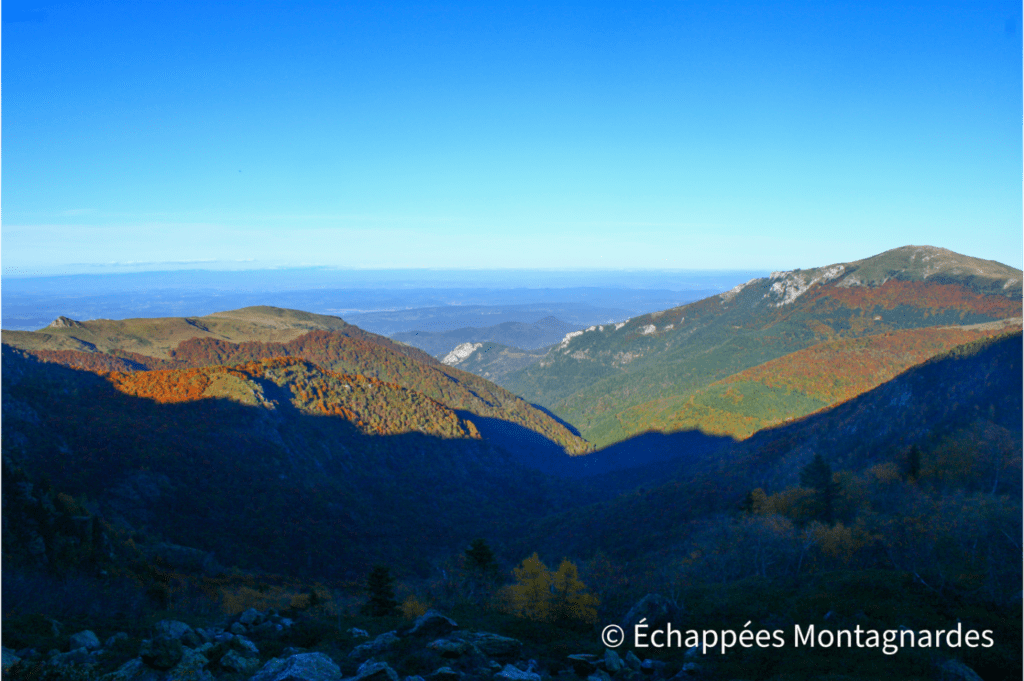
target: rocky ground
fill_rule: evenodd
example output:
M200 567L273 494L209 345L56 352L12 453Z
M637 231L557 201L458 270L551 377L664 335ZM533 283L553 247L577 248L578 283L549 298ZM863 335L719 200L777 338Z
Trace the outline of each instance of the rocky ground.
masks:
M163 619L154 626L151 637L139 642L136 654L111 672L102 672L119 653L123 659L129 636L120 632L102 641L89 629L67 636L66 650L3 649L3 672L12 679L99 679L103 681L234 681L392 681L456 681L491 678L496 681L540 681L553 678L599 681L642 679L691 679L701 677L701 665L690 661L672 670L662 661L638 659L631 651L622 656L609 648L602 654L568 654L561 663L542 664L526 658L522 641L490 632L463 630L454 620L431 610L409 626L372 637L364 629L350 628L346 633L352 649L323 652L281 643L296 640L295 633L304 624L273 610L265 612L250 609L215 626L193 628L184 622Z

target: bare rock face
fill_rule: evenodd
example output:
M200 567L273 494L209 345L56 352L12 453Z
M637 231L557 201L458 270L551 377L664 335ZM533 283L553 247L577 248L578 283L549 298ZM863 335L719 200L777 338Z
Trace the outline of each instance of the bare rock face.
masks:
M49 324L47 328L80 328L84 325L77 321L64 316L60 316Z

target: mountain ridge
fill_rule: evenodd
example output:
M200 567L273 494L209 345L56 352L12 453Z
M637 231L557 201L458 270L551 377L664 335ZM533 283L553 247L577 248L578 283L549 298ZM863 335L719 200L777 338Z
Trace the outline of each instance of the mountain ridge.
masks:
M443 365L423 351L359 329L340 318L269 307L253 307L196 318L171 318L86 322L59 328L55 341L52 333L4 332L3 343L31 352L44 359L76 367L104 371L191 368L218 365L230 365L282 356L300 357L335 372L368 376L413 389L453 409L462 410L482 418L506 420L536 432L574 454L590 451L591 446L564 426L506 390L478 376ZM67 339L91 343L92 350L68 348Z
M986 323L1021 316L1021 271L931 247L902 247L867 259L806 270L793 270L750 281L724 293L691 304L639 316L622 323L595 326L565 339L536 364L498 379L504 386L577 426L586 438L600 447L648 429L645 422L624 423L620 417L625 410L659 399L686 397L717 381L770 360L833 338L866 336L913 328Z

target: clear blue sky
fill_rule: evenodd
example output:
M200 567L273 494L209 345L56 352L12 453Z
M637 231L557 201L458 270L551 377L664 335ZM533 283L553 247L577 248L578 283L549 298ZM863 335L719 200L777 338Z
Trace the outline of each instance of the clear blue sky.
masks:
M330 266L372 268L711 268L786 269L853 260L905 244L929 244L1022 267L1021 11L1019 2L835 3L624 2L314 3L290 2L7 2L3 2L2 262L5 275L206 267Z

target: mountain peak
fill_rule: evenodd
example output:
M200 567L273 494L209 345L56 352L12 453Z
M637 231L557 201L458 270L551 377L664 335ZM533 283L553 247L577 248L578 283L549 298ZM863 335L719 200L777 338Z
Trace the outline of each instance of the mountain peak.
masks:
M781 307L792 303L814 285L831 283L838 288L865 287L878 287L892 280L908 282L924 282L940 284L960 284L981 294L994 294L1018 298L1022 292L1022 271L998 262L971 257L938 247L909 245L900 247L860 260L814 268L772 272L767 280L770 288L766 296L773 307ZM719 295L723 302L729 302L747 286L759 280L755 279Z
M844 286L880 284L890 279L921 281L929 279L940 283L953 282L963 283L985 289L989 292L1021 290L1023 272L998 262L971 257L938 247L909 245L889 250L869 258L845 264L850 273L837 285Z

